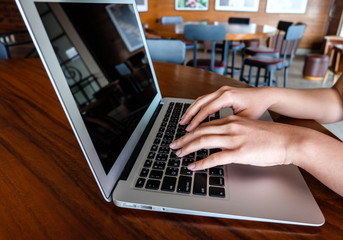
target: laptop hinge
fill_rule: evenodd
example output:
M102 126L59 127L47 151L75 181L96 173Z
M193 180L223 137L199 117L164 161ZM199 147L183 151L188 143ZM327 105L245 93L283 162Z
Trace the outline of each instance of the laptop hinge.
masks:
M138 142L122 173L119 179L122 180L127 180L127 179L136 160L151 130L163 105L161 102L156 109L149 122L143 133Z

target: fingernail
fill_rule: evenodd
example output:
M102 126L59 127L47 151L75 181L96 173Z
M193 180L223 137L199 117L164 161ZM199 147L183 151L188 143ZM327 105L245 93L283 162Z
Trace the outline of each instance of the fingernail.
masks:
M178 156L180 156L182 152L182 150L180 148L178 151L177 150L175 154Z
M189 131L192 129L192 124L189 124L186 128L186 129L184 130Z
M186 167L190 170L194 169L195 167L195 163L192 163L190 164Z
M176 142L175 141L173 142L169 145L170 148L174 148L176 146Z

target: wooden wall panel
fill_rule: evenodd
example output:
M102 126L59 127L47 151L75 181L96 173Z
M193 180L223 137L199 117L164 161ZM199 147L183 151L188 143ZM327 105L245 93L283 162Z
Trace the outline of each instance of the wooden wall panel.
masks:
M5 32L13 31L24 30L26 29L25 25L22 19L18 9L14 1L15 0L0 0L0 33Z
M162 16L182 15L185 21L198 20L223 21L227 21L228 17L231 16L250 17L252 21L258 24L263 24L276 25L279 20L288 20L296 22L302 22L307 24L307 28L302 41L301 40L300 48L320 49L326 27L332 0L308 0L307 10L305 14L266 14L265 9L267 0L260 0L259 11L257 12L243 12L215 11L214 8L215 0L210 0L209 5L209 11L175 11L175 0L148 0L149 11L147 12L140 13L141 18L143 23L151 23ZM0 0L0 32L21 30L25 28L24 24L13 0Z
M220 11L214 11L215 0L210 0L209 5L209 11L175 11L175 0L166 0L162 1L158 0L148 0L148 5L149 11L140 13L142 22L148 24L155 21L162 16L182 16L185 21L198 20L221 21L227 21L228 17L232 16L235 17L250 17L253 22L259 24L266 24L276 26L279 20L286 20L296 22L304 22L307 26L304 36L300 44L300 48L305 48L317 50L320 50L323 39L332 0L308 0L307 10L305 14L266 14L265 12L267 0L260 0L259 11L257 12L242 12Z

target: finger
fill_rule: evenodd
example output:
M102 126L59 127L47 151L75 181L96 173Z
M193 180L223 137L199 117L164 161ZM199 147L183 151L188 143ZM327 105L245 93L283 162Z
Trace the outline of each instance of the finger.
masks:
M230 152L232 151L221 151L223 152L219 152L212 154L206 158L199 161L197 161L188 165L187 167L189 170L196 171L200 170L207 169L220 165L228 164L231 163Z
M229 87L223 87L210 94L208 94L198 98L195 102L193 102L182 117L180 123L182 125L184 125L188 123L192 118L194 116L199 112L201 108L209 102L221 95L224 90L225 89Z
M230 98L228 98L227 89L225 88L218 92L217 96L211 101L207 102L207 104L202 106L197 114L192 120L186 129L186 131L192 131L207 117L223 108L228 107L232 107L232 103Z
M192 120L188 126L187 125L186 131L190 132L191 131L192 131L201 124L201 122L205 119L210 115L220 110L222 107L223 106L219 105L217 100L212 100L214 101L210 102L202 108L201 108L197 114Z
M188 123L192 118L193 116L197 114L203 104L204 104L209 100L211 96L210 96L211 94L207 95L205 95L200 97L193 102L187 109L183 116L182 116L180 121L179 124L184 125Z
M238 147L241 143L241 138L237 136L221 135L204 135L206 136L201 136L190 141L186 143L185 144L182 148L177 151L176 154L179 157L183 157L193 152L195 152L201 149L213 149L217 148L222 149L233 149Z
M188 133L180 138L172 142L169 147L172 149L177 149L181 148L187 143L201 136L201 135L218 134L223 134L228 131L223 125L227 123L227 119L217 119L219 120L215 120L201 124L197 129L193 131Z

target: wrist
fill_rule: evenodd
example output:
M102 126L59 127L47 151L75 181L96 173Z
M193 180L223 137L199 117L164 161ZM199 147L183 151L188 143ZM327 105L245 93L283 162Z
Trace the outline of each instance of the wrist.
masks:
M258 88L260 95L258 99L262 99L266 109L272 110L271 108L277 104L280 99L278 98L280 97L279 88L271 87L262 87Z

